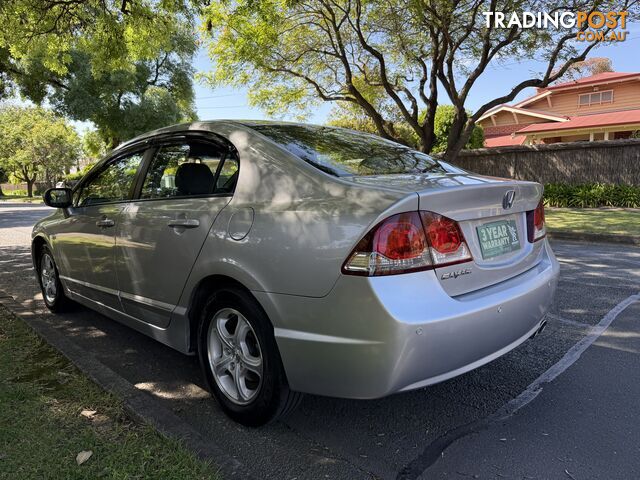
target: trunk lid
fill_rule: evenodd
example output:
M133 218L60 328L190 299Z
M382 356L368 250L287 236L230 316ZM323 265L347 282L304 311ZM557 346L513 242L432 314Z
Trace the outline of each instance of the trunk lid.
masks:
M457 296L490 286L518 275L534 267L541 259L543 241L529 243L527 231L527 212L535 210L544 189L539 183L518 181L468 174L439 174L435 175L397 175L352 177L353 182L411 193L415 192L419 198L419 209L441 214L458 222L473 257L472 261L449 266L436 268L435 272L444 290L451 296ZM504 237L505 232L509 238L506 249Z

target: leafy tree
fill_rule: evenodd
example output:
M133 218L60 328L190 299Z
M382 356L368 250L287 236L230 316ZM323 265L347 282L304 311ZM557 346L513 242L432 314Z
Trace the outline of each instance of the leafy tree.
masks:
M0 20L4 28L0 32L0 97L18 93L38 104L46 100L66 115L77 120L94 122L102 136L113 147L123 139L154 128L194 117L191 61L196 49L194 18L197 9L187 0L3 0L0 4Z
M81 147L80 139L76 131L62 118L55 115L50 111L39 107L28 107L11 106L0 109L0 167L11 174L17 180L27 183L28 196L32 198L34 183L40 179L51 185L59 178L77 161Z
M330 112L329 125L337 126L377 134L375 126L367 115L353 107L347 108L341 106ZM451 127L455 117L455 108L451 105L438 105L434 120L434 140L432 152L440 153L446 150ZM399 119L393 125L399 141L414 148L419 148L419 140L411 128ZM484 134L481 126L476 125L470 138L464 148L468 149L475 148L482 148L484 144Z
M341 127L373 134L379 133L374 123L366 113L356 105L344 104L337 104L335 108L331 110L327 123L332 126ZM390 126L393 130L395 134L395 140L416 149L420 148L419 140L414 131L400 118L395 118Z
M8 177L6 173L2 167L0 167L0 183L6 182L8 179ZM4 195L1 185L0 186L0 197L2 197Z
M191 79L193 71L188 59L166 52L161 60L152 62L144 61L135 62L127 68L115 69L97 76L92 71L86 54L73 52L69 72L64 79L65 88L54 88L49 100L55 108L70 118L92 121L96 126L98 132L111 149L123 140L147 131L183 121L194 119L195 115L192 105L193 95Z
M510 101L525 88L547 86L565 73L572 64L584 60L598 42L575 42L576 30L552 29L497 28L492 22L487 28L484 12L512 12L553 10L559 7L536 0L320 0L297 2L285 0L239 0L232 2L213 2L203 10L210 35L209 52L216 62L214 71L205 77L213 85L250 86L250 102L264 108L270 114L281 114L291 109L310 108L323 101L347 104L364 111L382 137L402 141L402 136L394 129L398 117L412 129L423 151L431 151L435 143L434 124L440 86L454 107L455 114L450 129L445 157L451 159L468 143L478 118L495 106ZM470 115L465 107L472 89L489 64L515 58L523 60L545 58L546 65L537 73L519 83L506 93L487 102ZM637 0L570 0L561 6L565 11L630 10L629 19L637 12Z
M447 151L448 142L452 126L454 124L456 112L452 105L439 105L437 108L434 123L435 140L432 152L441 153ZM475 125L472 133L463 148L467 149L482 148L484 145L484 133L481 125ZM468 111L466 115L471 115Z
M108 147L99 133L95 130L88 130L83 134L82 141L82 150L85 157L92 163L98 160L107 154Z
M563 78L567 78L573 80L602 73L614 71L611 59L606 57L592 57L580 62L577 62L570 67L566 72Z

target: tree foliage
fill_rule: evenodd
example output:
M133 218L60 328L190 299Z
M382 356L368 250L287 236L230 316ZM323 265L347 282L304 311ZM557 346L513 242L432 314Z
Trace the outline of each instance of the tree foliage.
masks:
M456 114L455 108L451 105L438 105L434 121L434 125L435 141L433 147L432 152L441 153L446 152L451 130L455 120ZM463 148L467 149L484 148L484 133L481 125L475 125L472 132ZM468 111L466 115L471 115Z
M79 136L73 127L68 124L66 120L41 107L29 107L10 106L0 109L0 168L6 171L17 180L27 183L28 196L33 196L33 184L38 180L43 181L51 185L58 179L72 166L77 162L81 151L81 142Z
M4 0L0 4L0 20L4 28L0 31L0 98L18 93L38 104L46 100L63 113L76 120L93 122L102 136L113 146L124 139L147 130L194 117L191 61L196 49L194 18L196 10L187 0Z
M5 170L0 165L0 184L8 180L8 176ZM2 190L2 186L0 185L0 196L1 198L4 194Z
M607 72L612 72L614 71L611 59L606 57L592 57L580 62L577 62L570 67L566 72L561 82L566 79L574 80L585 77Z
M374 124L366 114L354 107L347 107L339 106L331 112L328 123L331 125L376 134L377 132ZM434 139L432 152L439 153L446 151L450 132L455 116L455 108L451 105L438 105L434 120ZM399 137L395 138L402 143L416 149L420 148L419 140L410 127L399 119L394 122L394 130ZM484 133L481 126L476 125L473 132L464 148L469 149L484 147Z
M371 118L360 108L356 105L339 103L331 111L327 123L330 125L364 132L374 134L380 134ZM416 149L420 149L420 143L419 139L411 127L400 118L389 117L394 119L388 121L392 123L392 128L395 133L394 140Z
M100 135L96 130L87 130L82 137L82 150L85 158L91 162L95 162L107 154L108 146Z
M262 107L270 114L281 114L290 109L312 108L319 102L326 101L349 105L364 112L382 137L403 141L395 126L398 119L411 128L423 151L432 151L435 141L434 122L441 88L455 112L448 139L446 157L451 158L469 141L479 117L495 106L512 100L525 88L546 86L562 76L572 64L584 60L598 42L575 42L576 30L486 26L483 12L553 11L560 8L551 2L531 0L310 0L303 2L284 0L239 0L232 2L213 2L203 10L210 35L209 52L215 60L215 70L206 77L212 85L249 86L251 102ZM510 91L487 102L469 115L465 107L475 84L492 62L545 58L542 70L514 86ZM637 13L637 0L569 0L560 7L565 11L630 10L629 20Z

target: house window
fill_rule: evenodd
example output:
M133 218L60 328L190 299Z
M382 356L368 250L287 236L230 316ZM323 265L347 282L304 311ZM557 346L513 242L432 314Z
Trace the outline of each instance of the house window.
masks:
M579 95L579 106L586 106L613 103L613 93L612 89L607 91L598 92L583 94Z

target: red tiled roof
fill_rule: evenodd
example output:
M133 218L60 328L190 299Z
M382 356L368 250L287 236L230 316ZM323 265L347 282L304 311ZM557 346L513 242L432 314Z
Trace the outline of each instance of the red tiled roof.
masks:
M491 137L485 139L485 147L494 147L516 145L521 145L525 139L525 135L518 135L514 136L510 135L505 135L501 136Z
M584 86L606 82L623 80L626 78L640 77L640 72L603 72L603 73L581 78L576 80L561 83L544 88L539 89L536 93L520 101L513 106L517 107L522 104L530 103L550 91L579 86Z
M543 90L541 93L545 90L554 90L577 86L593 84L615 80L620 80L629 77L640 77L640 73L610 72L606 72L594 75L550 86Z
M550 122L534 124L529 125L517 131L518 134L527 134L531 133L561 130L570 130L583 128L611 126L627 124L640 124L640 109L630 110L588 115L570 117L570 120L563 122Z

